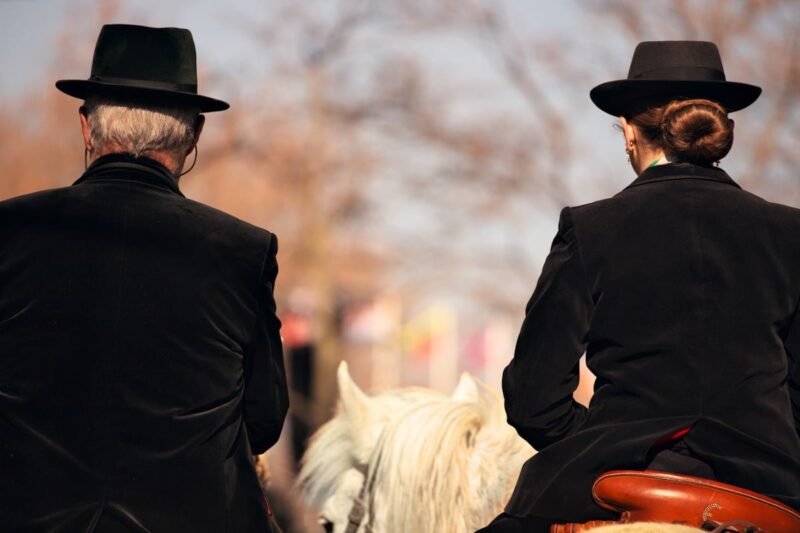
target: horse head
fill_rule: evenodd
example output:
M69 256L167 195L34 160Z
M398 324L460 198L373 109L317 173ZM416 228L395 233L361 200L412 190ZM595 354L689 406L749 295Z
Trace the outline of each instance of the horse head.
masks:
M465 373L450 396L427 389L410 387L370 396L364 393L350 377L346 363L341 363L337 374L340 399L336 416L316 432L303 459L299 482L305 500L318 511L333 533L360 531L472 531L498 513L509 496L521 464L534 452L506 423L501 398ZM359 504L365 508L364 517L358 514ZM349 529L348 522L358 522Z
M371 396L363 392L350 376L347 363L342 360L337 371L337 380L339 400L335 416L315 432L303 457L298 483L305 501L320 514L321 520L332 525L332 530L337 533L345 531L349 512L365 481L371 457L386 424L405 407L435 393L421 388L409 388Z

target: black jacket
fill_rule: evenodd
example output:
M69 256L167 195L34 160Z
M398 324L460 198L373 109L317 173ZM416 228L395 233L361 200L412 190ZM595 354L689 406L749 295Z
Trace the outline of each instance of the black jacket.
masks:
M252 464L252 454L264 451L278 440L288 404L278 320L272 290L277 273L275 236L183 196L167 170L154 161L114 155L100 159L71 187L40 192L0 202L0 527L4 531L64 531L241 532L268 531L266 505Z
M601 472L616 469L645 469L659 442L680 429L691 428L684 440L690 451L710 463L718 480L761 492L800 509L800 317L796 316L800 299L800 210L768 202L742 190L722 170L682 164L651 167L623 191L612 198L562 211L558 232L530 302L513 359L504 372L503 386L509 423L540 452L525 464L506 512L520 516L531 515L563 520L585 520L610 517L591 501L591 484ZM595 393L588 410L571 399L578 380L578 361L585 350L589 367L596 376Z

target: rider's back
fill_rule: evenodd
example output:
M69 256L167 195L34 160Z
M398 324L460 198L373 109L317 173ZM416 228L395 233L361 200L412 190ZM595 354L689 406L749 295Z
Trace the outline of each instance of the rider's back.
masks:
M714 168L680 164L648 168L631 186L612 198L567 210L560 231L569 268L546 267L530 305L542 307L541 315L557 316L565 308L587 320L561 324L565 330L551 333L585 341L588 366L598 376L590 409L558 417L561 394L532 393L538 384L526 377L527 392L509 376L506 391L509 420L541 453L522 470L529 483L520 483L507 509L514 514L587 519L600 518L591 500L591 482L603 471L620 468L646 469L658 447L688 428L682 443L712 468L716 479L770 495L796 508L800 507L800 444L790 394L791 382L796 386L800 365L794 365L794 381L789 379L793 353L800 354L800 319L794 320L800 293L800 210L772 204L740 189L723 171ZM541 366L541 387L551 391L570 386L570 381L545 372L562 364L555 359L544 365L545 356L537 356ZM547 343L531 338L528 345L524 326L515 360ZM515 413L538 413L530 417Z

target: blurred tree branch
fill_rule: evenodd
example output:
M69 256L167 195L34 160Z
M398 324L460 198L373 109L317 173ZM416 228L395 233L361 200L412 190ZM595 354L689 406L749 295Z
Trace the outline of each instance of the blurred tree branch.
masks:
M638 2L627 0L594 0L580 4L583 19L575 21L577 35L534 34L514 16L513 2L480 0L418 0L293 2L285 0L265 20L241 19L236 28L253 36L252 56L262 58L265 78L225 80L236 95L231 110L213 117L201 141L199 166L181 182L189 195L275 231L281 237L279 296L285 305L295 287L311 288L316 295L323 359L319 422L331 407L332 366L340 356L336 328L340 300L377 294L391 286L411 301L459 291L485 314L519 312L537 277L537 258L528 241L536 213L545 212L555 231L555 210L577 198L568 178L579 161L607 158L595 148L581 145L570 102L582 101L602 70L623 70L612 47L625 45L627 55L641 39L710 39L719 43L729 78L764 85L765 93L754 107L738 116L734 149L745 167L733 177L762 194L799 201L794 180L799 161L800 13L797 4L786 0L694 0ZM82 169L82 146L77 126L76 102L46 86L19 101L0 103L0 153L8 178L0 184L2 197L72 182ZM70 21L59 39L58 68L65 72L85 72L99 23L123 14L119 3L98 2L93 16ZM594 43L590 52L572 53L587 38ZM482 69L464 77L462 68ZM74 135L63 135L65 127L74 127Z
M796 179L795 170L800 163L800 153L797 148L800 115L797 111L800 98L800 60L800 11L796 2L788 0L717 0L711 1L683 0L672 2L651 2L643 9L626 0L599 0L595 4L606 20L619 26L634 41L660 39L684 39L711 40L720 47L728 78L763 86L764 92L749 116L754 116L756 108L761 120L737 124L735 149L738 153L747 152L745 170L737 179L746 187L751 187L763 194L769 195L771 190L784 188L787 181Z

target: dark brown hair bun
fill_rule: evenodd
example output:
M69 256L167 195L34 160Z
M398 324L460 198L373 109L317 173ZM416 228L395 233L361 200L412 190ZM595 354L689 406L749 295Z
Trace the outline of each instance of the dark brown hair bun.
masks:
M660 126L663 148L667 154L683 161L700 165L708 165L719 160L729 153L733 140L733 123L727 116L727 111L718 103L704 99L690 99L686 100L675 100L666 105L661 116Z

